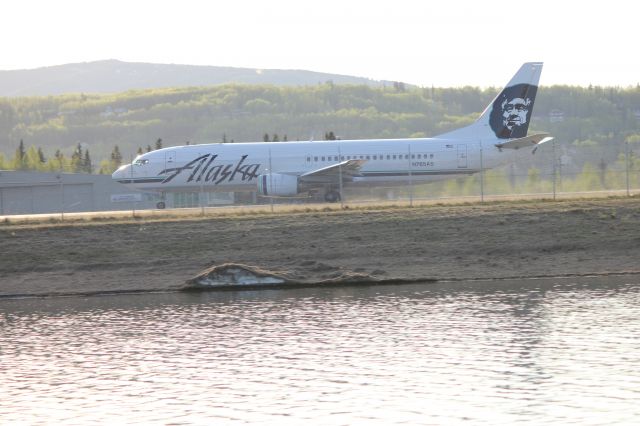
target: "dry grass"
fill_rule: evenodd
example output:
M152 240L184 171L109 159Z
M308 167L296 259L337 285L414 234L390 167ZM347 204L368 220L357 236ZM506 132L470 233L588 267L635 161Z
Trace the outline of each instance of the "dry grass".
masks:
M357 203L331 204L322 203L298 205L286 204L238 206L152 210L89 212L58 214L24 215L6 216L0 217L0 229L14 228L61 226L139 223L186 221L197 221L220 218L251 218L278 215L295 215L320 213L327 214L338 213L342 214L409 209L426 209L449 208L459 211L466 208L476 211L489 210L496 207L515 208L519 206L530 208L546 208L550 205L571 206L575 204L592 203L623 202L640 198L636 195L631 197L623 196L570 197L554 200L549 198L511 197L487 197L483 203L476 197L429 200L374 201L362 201Z

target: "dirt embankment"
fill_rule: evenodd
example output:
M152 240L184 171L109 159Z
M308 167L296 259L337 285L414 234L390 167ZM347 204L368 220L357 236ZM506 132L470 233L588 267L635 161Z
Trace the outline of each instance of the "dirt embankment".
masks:
M556 276L640 272L640 198L625 198L588 201L531 202L377 209L217 217L183 220L28 225L0 224L0 296L165 290L176 289L205 268L229 262L255 266L304 278L309 281L330 281L349 274L369 275L378 279L463 279Z

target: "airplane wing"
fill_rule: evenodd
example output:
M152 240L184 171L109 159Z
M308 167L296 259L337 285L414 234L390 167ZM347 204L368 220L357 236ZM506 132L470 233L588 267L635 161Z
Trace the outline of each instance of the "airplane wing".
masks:
M353 177L360 176L360 170L366 161L367 160L346 160L339 163L334 164L318 169L307 172L299 176L300 182L306 184L317 184L338 183L341 176L343 181L352 181Z

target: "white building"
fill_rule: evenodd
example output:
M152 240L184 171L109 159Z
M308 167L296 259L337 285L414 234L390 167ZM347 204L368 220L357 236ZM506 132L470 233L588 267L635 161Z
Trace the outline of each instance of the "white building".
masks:
M159 195L135 192L112 180L110 175L102 175L59 173L45 173L25 171L0 171L0 215L51 213L120 210L154 208Z

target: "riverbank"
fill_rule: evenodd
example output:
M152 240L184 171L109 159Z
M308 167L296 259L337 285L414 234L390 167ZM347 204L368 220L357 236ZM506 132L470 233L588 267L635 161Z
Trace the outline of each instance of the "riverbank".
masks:
M376 208L342 210L231 215L178 219L131 219L66 223L0 224L0 297L124 292L169 291L181 288L187 280L210 266L233 262L300 277L308 283L335 280L339 276L367 275L376 280L451 280L640 273L640 197L613 199L521 202Z

